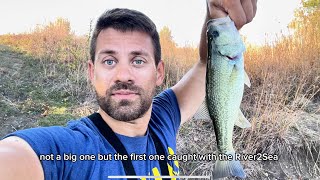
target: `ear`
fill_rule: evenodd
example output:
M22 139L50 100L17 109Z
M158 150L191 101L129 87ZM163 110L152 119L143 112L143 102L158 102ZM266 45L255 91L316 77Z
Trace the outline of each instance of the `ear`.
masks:
M94 77L94 64L92 60L88 60L88 76L91 82L92 83L93 83Z
M165 72L164 63L161 59L157 66L156 69L157 67L157 76L156 85L159 86L163 83Z

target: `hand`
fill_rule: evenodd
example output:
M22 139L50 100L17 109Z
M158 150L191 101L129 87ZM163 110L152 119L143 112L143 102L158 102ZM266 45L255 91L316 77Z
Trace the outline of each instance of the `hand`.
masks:
M220 18L221 17L226 17L228 14L235 23L237 29L239 29L244 25L252 21L256 13L257 7L257 0L207 0L207 12L210 19Z

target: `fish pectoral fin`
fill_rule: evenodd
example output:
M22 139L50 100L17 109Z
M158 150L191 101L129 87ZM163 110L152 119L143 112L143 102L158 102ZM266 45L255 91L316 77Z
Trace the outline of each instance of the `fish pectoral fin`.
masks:
M200 106L197 111L193 116L192 119L197 120L211 120L208 109L205 99L202 104ZM239 108L238 117L236 121L235 120L235 125L241 128L247 128L251 127L251 123L247 120L240 109Z
M202 104L200 106L195 114L194 114L192 119L197 120L211 120L207 106L206 101L205 99Z
M239 110L239 116L235 123L235 125L241 128L247 128L251 127L251 123L247 120L240 109Z
M244 83L249 87L251 87L251 85L249 77L245 71L244 72Z

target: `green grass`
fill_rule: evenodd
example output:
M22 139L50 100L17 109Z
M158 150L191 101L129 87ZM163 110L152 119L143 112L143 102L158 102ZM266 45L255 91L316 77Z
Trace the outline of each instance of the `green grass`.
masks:
M19 116L20 113L28 116L28 117L37 119L37 125L41 126L64 125L69 120L74 119L80 116L75 114L69 110L74 106L78 106L82 100L77 99L69 89L65 87L66 75L65 67L62 65L48 63L44 63L39 60L18 52L14 49L1 45L0 48L1 66L3 73L0 78L1 82L0 116L4 118L11 116ZM55 69L49 69L55 65ZM71 84L75 82L70 81Z
M77 117L71 114L65 113L63 114L51 114L45 117L40 118L38 123L40 127L41 126L65 126L67 122L68 121L73 119L77 119Z

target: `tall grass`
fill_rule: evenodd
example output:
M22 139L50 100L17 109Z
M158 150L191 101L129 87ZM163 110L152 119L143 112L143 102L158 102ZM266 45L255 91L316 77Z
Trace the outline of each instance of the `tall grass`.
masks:
M70 95L83 102L87 94L91 89L87 82L86 71L86 64L88 59L88 36L76 36L71 30L69 21L65 19L59 18L57 20L46 25L38 25L35 29L30 32L16 35L14 34L0 35L0 44L9 45L17 50L25 53L33 57L38 60L43 69L41 76L46 79L48 79L52 86L57 92L62 90L68 92Z

